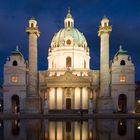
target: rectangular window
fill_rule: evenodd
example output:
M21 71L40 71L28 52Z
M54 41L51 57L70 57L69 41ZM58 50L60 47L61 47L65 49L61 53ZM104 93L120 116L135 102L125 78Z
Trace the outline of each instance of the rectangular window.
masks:
M17 83L18 81L18 77L17 76L13 76L12 75L11 80L13 83Z
M119 77L120 82L126 82L126 76L122 75Z

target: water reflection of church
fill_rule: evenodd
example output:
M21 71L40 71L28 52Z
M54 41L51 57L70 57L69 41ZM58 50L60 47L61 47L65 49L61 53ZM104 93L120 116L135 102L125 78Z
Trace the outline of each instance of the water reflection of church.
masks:
M3 139L6 140L11 139L9 140L14 140L18 139L22 140L22 139L26 140L30 139L31 140L133 140L137 140L139 134L140 134L139 130L134 126L138 125L136 120L126 120L120 119L122 120L99 120L75 121L58 121L38 120L22 120L20 121L16 120L12 120L4 121L3 124L4 124L3 131ZM0 131L2 135L2 130L0 127L1 131Z
M42 112L47 113L48 111L52 111L56 110L59 111L66 110L77 111L82 109L89 113L92 113L94 109L98 112L111 112L115 111L124 112L134 112L135 100L135 82L134 78L135 73L134 66L132 62L131 57L121 47L118 51L114 56L113 60L109 64L109 37L113 27L109 25L109 20L106 16L101 20L101 24L99 28L98 35L100 38L100 70L90 70L90 59L89 48L86 39L82 33L77 30L74 26L74 20L71 14L69 9L68 13L64 21L64 28L60 29L54 36L50 45L48 52L48 70L38 71L37 64L37 39L40 35L40 33L37 25L37 21L33 18L30 19L28 27L26 29L29 39L29 62L25 61L24 57L17 47L16 50L11 53L10 57L8 57L6 62L4 66L4 82L3 86L4 92L4 112L27 112L31 113L38 112Z

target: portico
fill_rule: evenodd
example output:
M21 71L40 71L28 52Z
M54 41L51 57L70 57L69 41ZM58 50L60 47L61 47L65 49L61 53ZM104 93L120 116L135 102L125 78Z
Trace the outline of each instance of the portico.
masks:
M46 103L48 107L46 108L49 110L86 110L93 110L93 101L95 97L96 99L95 90L92 88L91 90L90 79L87 77L77 76L68 71L64 75L58 76L60 77L54 76L49 78L47 77L45 82L47 87L46 89L44 85L44 91L43 89L45 95L44 102L46 106Z

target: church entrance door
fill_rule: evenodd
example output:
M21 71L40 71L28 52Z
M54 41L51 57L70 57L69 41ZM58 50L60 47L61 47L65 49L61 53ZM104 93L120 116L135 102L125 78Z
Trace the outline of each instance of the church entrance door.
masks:
M69 109L67 110L71 109L71 98L66 98L66 109Z
M13 95L12 98L12 112L15 113L19 113L20 109L19 96L17 95Z
M127 111L127 98L125 94L121 94L119 95L118 104L118 111L124 113Z

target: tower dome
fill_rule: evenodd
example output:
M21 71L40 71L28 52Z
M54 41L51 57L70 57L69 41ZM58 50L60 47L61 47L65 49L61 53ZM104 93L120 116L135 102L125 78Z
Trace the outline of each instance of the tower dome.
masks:
M76 28L74 28L74 18L73 20L72 16L70 12L70 9L68 9L68 12L65 19L64 20L64 28L61 29L57 32L55 34L51 42L51 49L54 49L56 47L66 47L70 46L77 47L82 47L88 50L87 43L87 42L83 34L84 33L82 33Z

